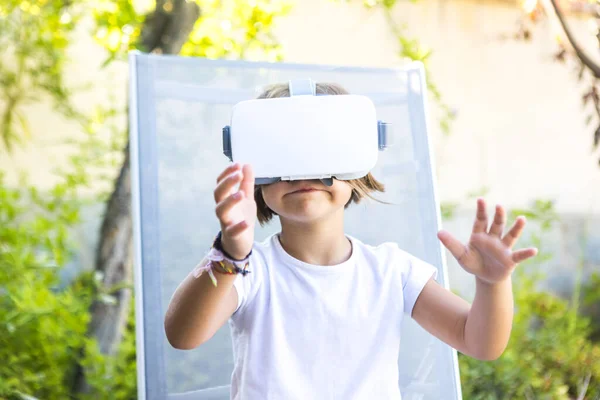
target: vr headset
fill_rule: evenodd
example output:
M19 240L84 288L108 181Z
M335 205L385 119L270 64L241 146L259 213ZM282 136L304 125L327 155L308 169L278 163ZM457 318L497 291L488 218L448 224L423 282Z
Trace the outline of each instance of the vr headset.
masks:
M223 127L223 152L231 161L252 165L257 184L268 184L280 181L286 181L318 179L330 187L334 179L349 180L363 177L376 165L378 153L388 147L391 130L389 124L378 120L374 104L368 97L359 95L316 95L316 84L309 79L289 81L290 97L266 99L254 99L237 103L232 109L230 125Z

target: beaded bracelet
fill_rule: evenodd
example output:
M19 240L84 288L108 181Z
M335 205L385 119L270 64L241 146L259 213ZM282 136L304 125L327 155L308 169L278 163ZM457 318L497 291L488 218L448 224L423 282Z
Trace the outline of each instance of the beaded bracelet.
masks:
M193 275L195 278L199 278L204 272L208 273L214 286L217 287L217 281L213 271L216 271L223 274L230 275L242 274L244 276L251 272L248 269L250 254L244 260L234 260L224 255L223 252L213 247L209 252L206 257L207 262L203 264L201 263L194 268Z

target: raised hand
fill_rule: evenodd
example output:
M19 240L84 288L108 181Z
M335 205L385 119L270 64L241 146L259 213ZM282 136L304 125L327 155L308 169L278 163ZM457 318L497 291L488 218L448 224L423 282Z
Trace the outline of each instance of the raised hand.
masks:
M214 197L216 204L216 215L220 222L221 226L223 248L233 257L237 259L244 259L252 249L254 238L254 230L257 208L254 198L254 175L250 165L232 164L223 171L217 179L217 185L214 191ZM239 188L236 192L235 188L239 183Z
M519 217L507 233L503 236L506 220L505 210L500 206L496 206L496 212L492 223L488 230L488 218L484 199L478 199L476 217L471 236L467 244L462 243L449 233L445 231L439 231L438 238L457 260L460 265L468 272L475 275L482 281L493 284L507 279L518 264L523 261L536 255L538 249L530 248L513 251L513 248L520 236L526 223L524 216Z

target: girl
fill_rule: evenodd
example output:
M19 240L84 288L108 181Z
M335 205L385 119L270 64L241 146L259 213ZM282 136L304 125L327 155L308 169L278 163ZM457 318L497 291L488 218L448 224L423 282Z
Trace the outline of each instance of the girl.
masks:
M497 206L490 228L484 200L478 199L476 217L469 243L463 244L447 232L439 232L438 237L464 269L476 277L476 294L472 305L436 283L434 267L405 252L393 243L370 246L344 233L344 208L385 189L371 174L352 181L335 181L331 187L317 181L280 182L255 188L252 166L232 164L217 179L214 197L221 229L209 254L176 290L166 314L165 329L169 342L177 349L192 349L206 342L228 319L232 330L234 361L231 389L231 399L400 399L397 367L401 323L404 315L411 317L426 330L462 353L483 360L494 360L503 353L510 336L513 314L511 274L517 263L536 255L537 249L512 250L525 225L523 216L504 234L506 219L504 208ZM263 225L276 215L280 218L281 232L260 243L254 243L254 227L256 216ZM267 90L260 98L289 96L288 85L277 85ZM335 95L348 93L337 85L317 84L317 93ZM234 220L235 212L244 218Z

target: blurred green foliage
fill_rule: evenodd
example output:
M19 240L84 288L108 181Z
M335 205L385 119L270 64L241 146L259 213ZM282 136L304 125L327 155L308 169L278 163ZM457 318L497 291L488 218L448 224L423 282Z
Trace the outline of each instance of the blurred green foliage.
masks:
M73 39L76 24L92 16L94 37L108 52L106 64L123 59L129 49L139 48L139 36L146 16L154 6L153 1L105 0L69 2L54 0L0 1L0 47L4 50L0 63L0 137L7 148L31 135L22 107L50 96L58 113L79 123L86 138L73 142L75 149L68 167L56 172L62 179L48 192L40 193L24 179L19 188L8 188L0 173L0 360L0 400L29 395L48 400L73 398L70 392L75 365L82 363L93 392L84 397L91 399L136 399L135 336L133 313L130 317L126 333L116 356L107 356L100 353L95 341L85 337L91 301L104 295L99 288L100 277L85 272L71 282L61 282L61 271L72 258L74 249L69 237L80 222L85 199L80 192L99 179L111 181L114 177L93 170L116 169L126 138L118 123L125 113L110 106L96 105L90 114L83 114L74 107L71 99L74 89L64 86L64 70L68 62L66 50ZM464 399L572 399L585 388L589 399L600 397L600 351L589 338L600 330L570 302L535 288L540 277L516 271L515 298L518 309L511 342L505 354L495 362L481 362L460 356ZM273 33L274 20L290 11L291 3L283 0L228 1L198 0L202 13L182 51L184 55L214 58L259 58L271 61L282 60L282 50ZM426 63L431 53L405 34L390 17L388 21L398 38L401 56ZM540 223L542 231L549 229L555 216L549 202L538 202L531 209L519 212ZM585 305L599 304L600 276L586 282L583 292ZM366 7L382 7L389 17L396 0L366 0ZM541 248L542 234L532 237L533 244ZM449 218L456 205L445 206L444 215ZM435 100L442 101L434 86L429 85ZM110 139L100 135L108 130ZM452 115L446 106L448 119Z
M23 185L22 189L10 189L6 187L0 174L0 359L4 360L0 365L0 398L18 393L32 394L45 399L68 399L68 382L80 349L86 341L85 334L89 319L88 308L92 298L94 285L90 276L85 274L66 287L60 287L60 270L71 257L72 248L69 239L69 228L79 222L79 203L75 192L81 183L75 174L54 187L49 194L40 195L34 187Z
M69 239L80 222L82 209L87 204L100 202L96 191L91 197L82 195L92 182L96 188L99 181L111 182L115 177L105 171L117 171L127 136L119 124L127 112L103 104L92 105L92 112L85 114L75 108L72 98L73 91L66 88L64 76L68 62L66 50L74 38L75 24L92 17L94 38L109 52L105 65L122 58L129 49L136 48L143 22L154 4L119 0L82 1L74 3L55 0L10 1L0 3L0 45L4 52L0 65L0 133L6 150L31 135L22 107L51 96L57 111L81 126L82 137L66 139L73 149L67 166L55 171L60 181L48 192L41 193L23 178L18 188L9 188L0 173L0 357L7 362L0 363L0 399L11 399L29 396L47 400L73 398L71 391L76 365L82 365L93 392L80 397L92 399L136 399L135 332L133 311L116 357L100 354L96 341L85 336L90 318L89 307L95 299L110 299L100 288L101 277L84 272L72 282L63 282L61 273L74 254L74 245ZM203 13L183 49L184 55L210 57L255 57L274 61L281 59L281 49L272 32L274 21L289 10L290 4L284 0L261 0L250 2L236 0L230 2L198 1Z
M539 288L538 284L543 280L544 274L531 268L524 272L527 264L533 262L537 264L552 257L551 251L543 246L544 236L558 219L551 202L539 200L528 210L513 210L511 214L513 218L518 215L525 215L532 222L539 226L539 231L531 234L530 242L540 250L539 256L518 267L514 274L513 285L516 310L510 342L504 354L497 361L483 362L459 354L461 376L464 398L472 400L537 399L545 400L600 399L600 344L591 340L594 327L591 317L583 315L579 306L580 287L575 288L573 298L569 300ZM589 280L582 293L587 305L600 300L600 278Z
M287 14L292 9L292 0L262 0L258 1L234 0L225 2L217 0L195 0L201 10L201 16L196 23L193 30L181 51L181 55L211 58L241 58L248 59L257 58L270 61L280 61L282 57L282 49L273 32L274 24L277 18ZM107 62L117 59L124 59L129 50L137 49L147 51L141 47L139 39L146 13L153 12L154 2L138 0L99 0L94 3L93 13L95 20L94 38L110 53Z
M515 316L510 344L502 357L492 362L482 362L461 355L459 359L464 398L477 400L526 399L568 400L573 399L597 399L600 395L600 344L591 340L592 319L579 314L577 309L571 307L568 301L550 293L535 288L540 276L528 276L521 271L515 272L514 285L515 301L517 309ZM600 284L594 290L600 291Z
M93 390L90 394L85 395L81 395L81 399L88 400L109 399L114 400L128 400L137 398L137 382L135 328L135 311L132 306L125 333L115 356L106 356L100 352L96 342L92 340L86 341L85 354L85 358L82 362L86 375L86 379Z
M67 12L66 2L58 0L2 0L0 4L0 47L2 54L0 61L0 93L3 106L0 110L0 139L9 150L15 144L32 135L22 107L50 96L58 112L68 117L77 117L77 113L70 104L71 91L65 86L63 70L67 60L65 54L75 27L81 16L80 12Z
M144 51L139 40L142 27L147 16L154 10L155 2L151 0L83 0L75 2L56 0L8 0L0 2L0 46L3 56L0 60L0 138L6 150L11 150L15 144L23 144L25 140L39 133L31 131L24 110L24 106L51 98L59 114L81 124L84 130L101 128L102 124L73 104L73 94L89 88L91 84L76 88L65 85L65 70L69 62L67 49L77 35L86 34L75 30L76 25L92 22L91 34L108 53L104 66L116 60L124 60L128 51L134 49ZM239 58L278 61L282 60L282 49L273 32L275 20L290 11L293 3L289 0L233 0L225 2L214 0L196 0L202 13L182 50L182 55L212 58ZM114 117L124 118L126 110L115 110L112 106L100 104L93 106L103 114L112 113ZM166 1L165 8L171 3Z

